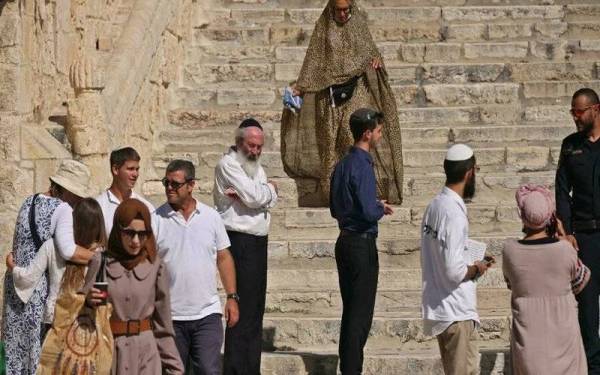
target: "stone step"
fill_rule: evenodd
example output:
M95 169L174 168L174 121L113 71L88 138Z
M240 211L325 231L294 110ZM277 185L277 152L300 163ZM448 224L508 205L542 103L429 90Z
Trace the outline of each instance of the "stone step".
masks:
M364 355L363 375L443 375L443 371L438 350L434 349L430 350L419 349L415 350L405 350L401 352L389 351L369 352ZM275 352L262 354L261 371L262 375L313 375L338 374L338 356L336 351L315 350L311 352ZM504 345L497 348L485 348L480 351L480 363L479 367L482 374L497 375L501 374L510 375L509 353Z
M291 317L276 317L268 313L264 318L263 329L263 347L278 350L310 351L316 349L333 351L337 349L340 325L340 317L313 317L302 315ZM395 313L388 316L375 316L366 346L367 351L387 350L432 349L437 347L437 341L423 334L421 317L398 317ZM478 340L497 347L502 345L506 346L509 335L510 325L510 319L508 312L504 314L483 316L481 320L481 326L478 332Z
M289 291L281 292L271 291L268 286L266 306L266 313L318 315L326 315L337 312L341 317L342 303L339 291ZM413 312L417 317L420 313L421 295L421 290L386 290L378 289L375 310L376 314L381 313L404 312ZM478 308L482 310L502 309L506 310L510 309L510 293L509 289L493 288L480 288L478 292L477 303Z
M296 291L298 290L319 292L332 291L337 291L339 286L336 269L269 269L268 274L268 288L270 292ZM383 290L413 289L417 290L421 288L421 270L416 268L403 269L393 268L381 268L379 274L379 280L378 287ZM479 288L507 288L500 267L492 267L484 276L479 279L478 284Z

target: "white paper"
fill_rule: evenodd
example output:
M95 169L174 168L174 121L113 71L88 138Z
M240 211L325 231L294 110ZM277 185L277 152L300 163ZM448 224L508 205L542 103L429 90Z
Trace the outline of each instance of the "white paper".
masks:
M470 266L476 261L481 261L484 259L487 246L485 243L469 239L468 239L466 245L465 253L466 260Z

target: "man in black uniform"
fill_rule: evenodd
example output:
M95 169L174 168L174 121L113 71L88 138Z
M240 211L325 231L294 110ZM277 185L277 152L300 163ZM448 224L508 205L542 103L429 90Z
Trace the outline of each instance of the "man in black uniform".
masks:
M576 124L578 131L563 139L556 179L556 195L557 215L562 225L562 234L578 250L578 254L583 263L591 270L591 279L587 286L577 297L579 304L579 322L587 357L589 374L600 374L600 340L599 325L600 311L599 307L600 287L600 100L594 90L586 88L578 90L573 96L570 111Z

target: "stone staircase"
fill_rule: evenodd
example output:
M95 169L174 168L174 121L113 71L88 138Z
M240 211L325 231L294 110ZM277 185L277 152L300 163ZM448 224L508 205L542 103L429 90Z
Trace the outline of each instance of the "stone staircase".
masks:
M479 282L481 373L488 374L510 373L507 353L510 314L509 295L502 278L500 255L504 238L519 235L520 224L513 201L515 188L529 181L552 186L561 139L575 130L568 111L571 94L580 87L600 88L600 4L593 0L362 0L369 14L371 32L380 48L397 98L404 143L405 202L381 222L379 246L381 269L376 311L365 361L365 374L442 374L436 342L422 333L420 314L419 226L426 204L443 186L441 163L447 146L457 141L473 145L481 171L478 176L478 194L469 207L471 237L487 242L500 264ZM283 87L296 78L313 28L325 2L314 0L218 0L194 3L179 87L172 99L167 123L157 135L153 162L157 176L161 176L169 159L188 158L197 165L201 200L211 204L212 172L221 155L232 142L234 129L245 116L253 115L266 126L267 138L263 161L269 175L278 181L283 198L272 216L268 292L264 339L263 374L334 374L337 367L337 346L341 310L333 248L338 230L327 208L298 207L313 192L288 177L283 170L280 155L280 95ZM159 181L147 181L143 189L157 204L165 200Z

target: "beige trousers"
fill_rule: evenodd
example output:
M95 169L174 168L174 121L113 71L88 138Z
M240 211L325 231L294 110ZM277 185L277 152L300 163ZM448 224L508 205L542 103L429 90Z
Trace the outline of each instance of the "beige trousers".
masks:
M475 322L471 320L455 322L437 337L439 346L445 375L473 375L478 374L478 348L476 342L476 337Z

